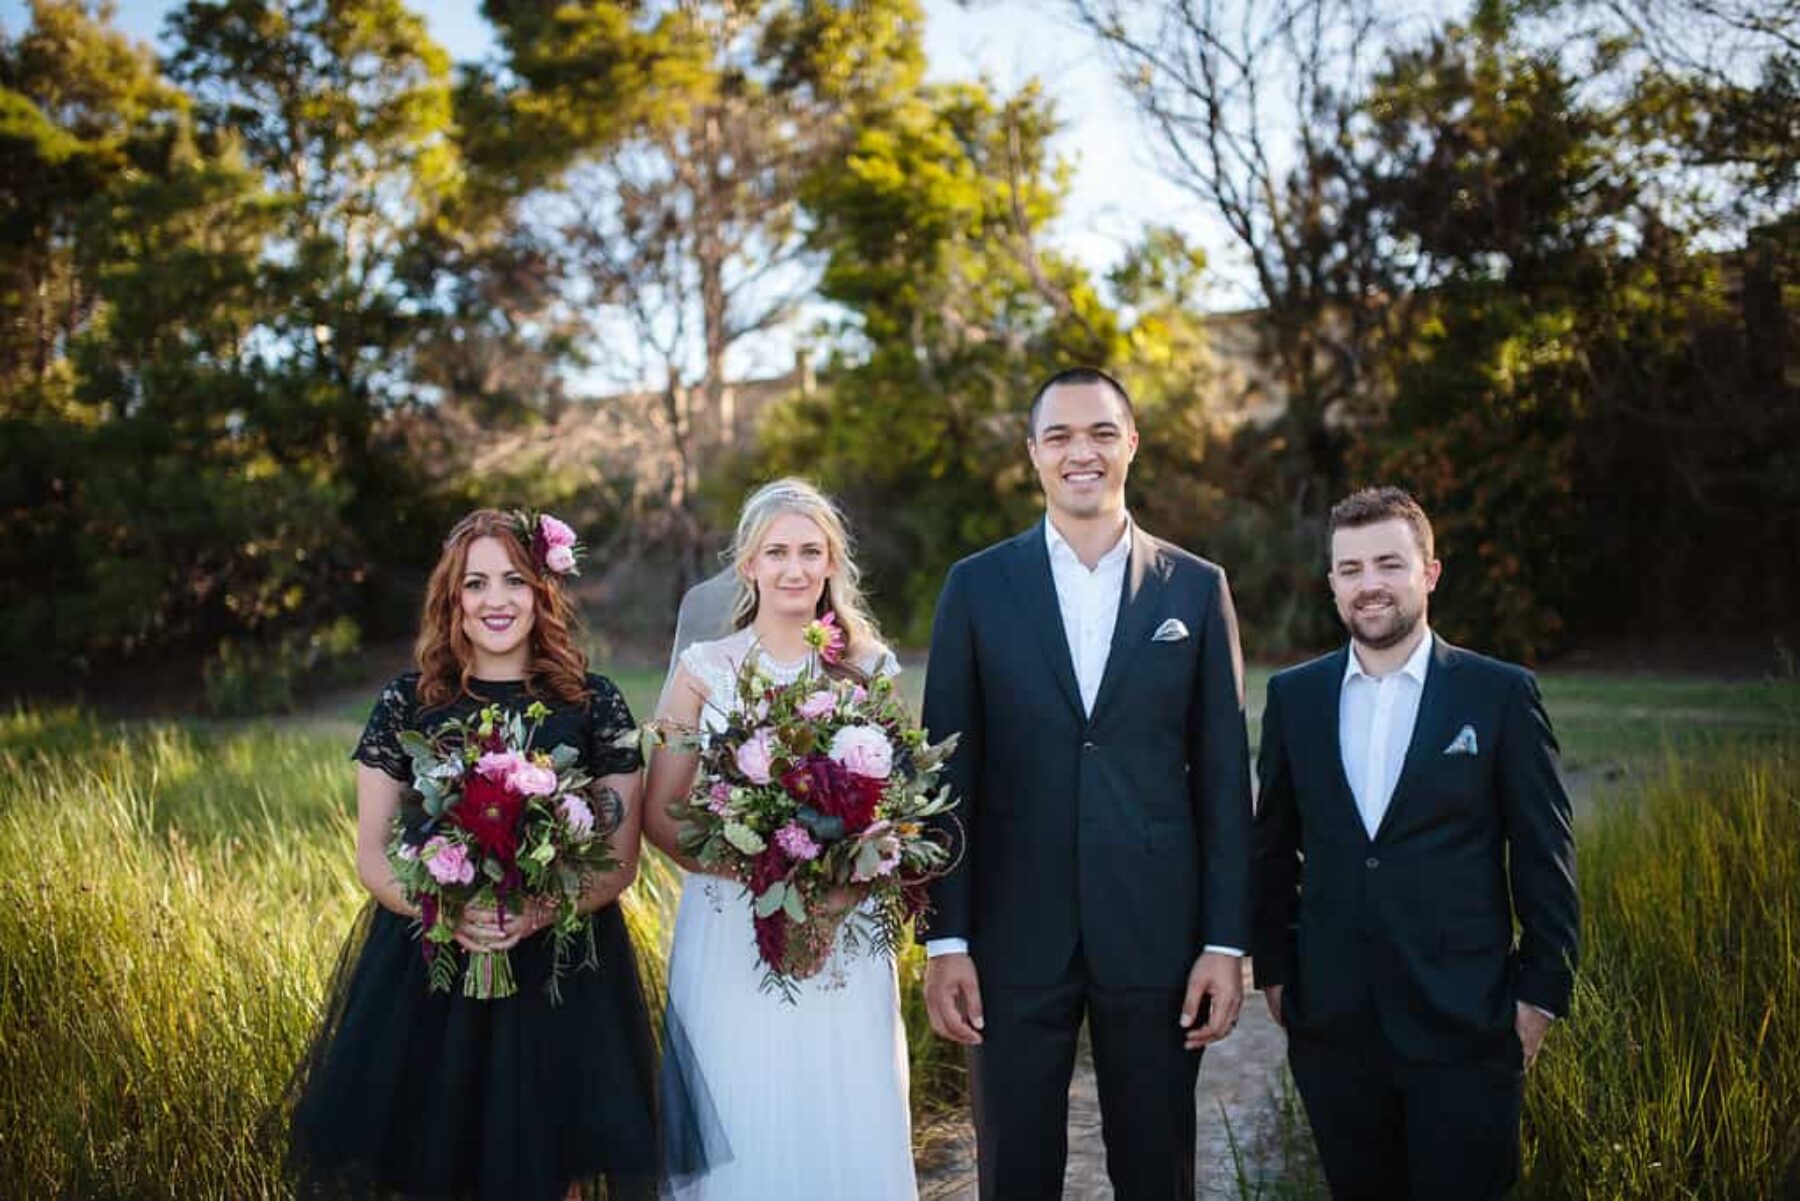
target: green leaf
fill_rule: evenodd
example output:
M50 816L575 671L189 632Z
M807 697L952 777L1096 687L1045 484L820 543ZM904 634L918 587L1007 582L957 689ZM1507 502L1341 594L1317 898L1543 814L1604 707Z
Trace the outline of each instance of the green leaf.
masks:
M763 893L756 898L754 904L754 912L758 918L767 918L783 908L791 891L784 881L776 881Z
M723 830L723 837L733 848L746 855L754 856L763 852L766 848L766 841L747 825L739 822L727 822Z
M802 924L807 920L807 916L799 889L789 887L786 892L782 907L789 918L797 924Z

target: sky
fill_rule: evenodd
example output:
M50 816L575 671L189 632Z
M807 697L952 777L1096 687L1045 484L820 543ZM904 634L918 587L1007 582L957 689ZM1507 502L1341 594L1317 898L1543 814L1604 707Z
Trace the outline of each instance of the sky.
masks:
M1072 25L1053 0L924 0L929 77L943 81L983 77L1009 93L1033 78L1041 80L1064 125L1056 147L1075 167L1063 215L1050 232L1050 243L1099 273L1113 266L1149 223L1174 224L1207 249L1219 278L1218 303L1227 308L1243 299L1231 283L1232 272L1221 226L1194 201L1156 173L1149 140L1122 89L1114 81L1092 36ZM480 0L410 0L411 7L425 16L432 34L456 61L480 60L493 51L492 35L479 13ZM116 23L131 35L154 43L177 0L118 0ZM757 373L792 359L790 346L774 345L734 368ZM24 0L0 0L0 27L15 35L26 25L29 11Z

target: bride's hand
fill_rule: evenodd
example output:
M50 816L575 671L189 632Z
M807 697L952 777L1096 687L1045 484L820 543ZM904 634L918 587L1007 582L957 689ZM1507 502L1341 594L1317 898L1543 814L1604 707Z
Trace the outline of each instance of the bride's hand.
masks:
M867 887L856 885L832 887L823 895L824 910L827 915L835 917L855 908L863 900L867 893Z

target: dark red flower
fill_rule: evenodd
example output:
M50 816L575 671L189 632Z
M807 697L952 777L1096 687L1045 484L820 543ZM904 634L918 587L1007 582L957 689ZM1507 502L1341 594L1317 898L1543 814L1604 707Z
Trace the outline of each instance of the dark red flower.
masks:
M483 849L509 868L514 865L519 844L521 821L528 798L506 786L504 782L491 780L475 771L465 775L463 797L447 816L450 823L470 834Z
M828 815L842 819L848 834L859 833L872 823L885 782L857 775L826 755L815 752L806 756L779 780L785 790L798 801Z
M755 916L753 923L756 942L763 961L771 967L780 967L786 951L786 921L783 911L779 910L767 917ZM786 876L790 866L789 860L779 847L772 843L754 860L749 888L752 896L760 896L771 885Z

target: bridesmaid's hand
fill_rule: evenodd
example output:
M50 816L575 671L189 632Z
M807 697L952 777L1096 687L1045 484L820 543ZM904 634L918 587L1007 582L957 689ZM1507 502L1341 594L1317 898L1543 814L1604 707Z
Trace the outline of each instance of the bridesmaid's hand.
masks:
M534 901L525 905L521 911L509 911L503 926L496 910L472 907L465 910L455 932L456 941L466 949L473 951L505 951L551 924L555 915L554 908Z

